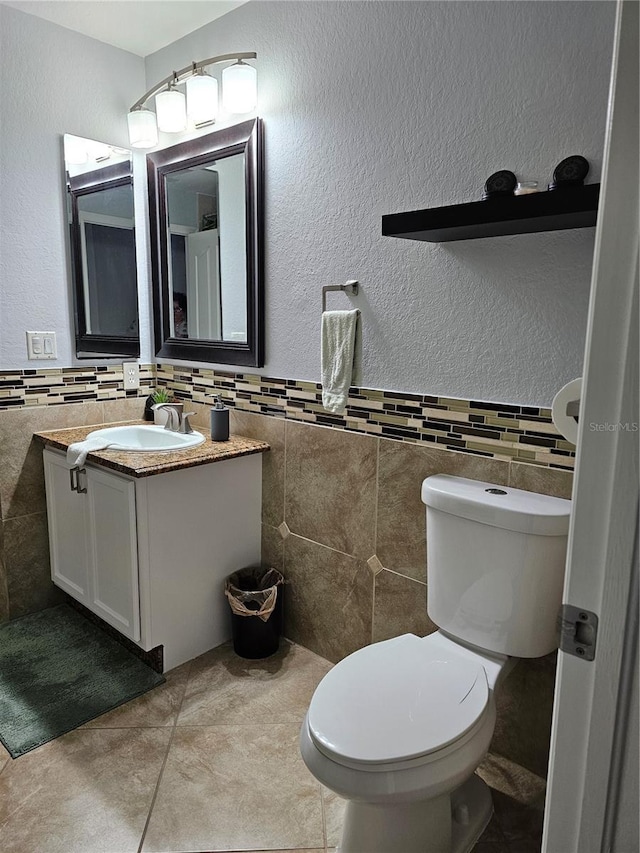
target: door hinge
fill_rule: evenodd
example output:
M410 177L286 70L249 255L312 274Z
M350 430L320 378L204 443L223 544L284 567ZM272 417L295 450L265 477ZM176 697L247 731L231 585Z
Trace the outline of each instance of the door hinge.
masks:
M561 609L560 624L561 629L560 650L568 654L590 661L595 658L598 618L596 614L583 608L576 607L568 604L563 604Z

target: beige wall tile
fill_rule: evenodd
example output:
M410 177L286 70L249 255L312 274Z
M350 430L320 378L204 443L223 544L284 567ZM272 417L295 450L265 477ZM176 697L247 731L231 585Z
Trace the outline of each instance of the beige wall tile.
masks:
M14 619L25 614L38 611L61 602L63 598L62 594L52 583L50 578L49 547L46 513L38 513L32 515L9 519L4 522L5 561L6 567L9 604L9 618Z
M408 633L424 636L438 629L432 622L427 616L426 602L427 589L425 584L386 570L384 570L375 576L375 584L373 622L373 641L376 642Z
M284 519L285 459L285 423L284 419L249 413L231 409L230 424L231 432L250 438L266 441L270 446L270 451L262 455L262 521L276 528Z
M208 441L210 438L210 406L202 403L189 400L185 405L185 411L192 411L196 414L190 418L190 422L197 430L205 435Z
M277 529L262 523L261 548L261 563L265 566L272 567L283 573L284 571L284 541L280 533Z
M139 420L143 418L146 397L138 397L114 400L105 400L103 403L104 411L103 416L103 423L115 423L123 421L135 420Z
M366 560L374 553L377 438L353 434L338 430L287 421L286 426L287 455L286 460L286 495L285 520L293 533L343 552Z
M510 474L509 485L516 488L567 499L571 499L573 479L573 472L515 462L511 462L510 467Z
M40 851L48 853L104 853L106 848L113 853L123 853L138 849L171 732L169 728L78 730L57 739L7 764L0 775L0 821L3 853L22 853Z
M497 695L497 722L491 746L491 752L504 757L540 777L546 778L548 761L557 652L541 658L535 659L521 659L499 688Z
M298 751L299 723L265 725L255 720L252 725L229 725L178 727L173 738L142 849L151 852L210 850L247 850L282 848L316 848L324 846L320 787L306 768Z
M372 626L373 576L365 562L350 557L291 534L285 541L285 576L287 580L285 603L285 635L328 660L336 662L352 652L370 643Z
M378 480L377 527L376 553L384 567L421 581L426 581L426 513L421 498L421 483L429 475L443 473L505 485L508 481L510 463L472 455L385 439L381 439Z
M0 412L0 446L2 450L2 464L0 468L0 490L3 519L45 511L44 477L42 458L43 445L32 438L34 432L84 425L103 423L103 403L86 403L13 410Z

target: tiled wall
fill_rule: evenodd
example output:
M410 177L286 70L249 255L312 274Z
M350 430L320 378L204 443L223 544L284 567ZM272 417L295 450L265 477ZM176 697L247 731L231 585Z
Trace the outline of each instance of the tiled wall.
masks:
M4 371L0 372L0 410L36 406L52 406L83 402L128 399L141 396L146 397L155 383L155 364L140 364L140 389L133 391L125 391L123 385L123 374L122 365L90 366L79 368L60 368L32 370Z
M59 593L50 580L48 540L42 457L42 446L33 440L33 433L37 431L141 418L144 400L153 384L154 365L143 365L141 369L141 389L124 392L121 367L96 367L7 372L0 374L0 622L42 609L59 601Z
M268 441L272 451L263 457L263 562L280 568L287 578L286 635L334 662L364 645L409 631L422 635L435 630L427 615L425 512L420 497L420 482L431 473L449 473L569 498L575 450L556 433L546 410L352 388L345 418L327 414L321 407L319 386L310 383L158 365L157 384L167 386L197 410L196 422L206 431L211 394L220 392L231 408L232 431ZM0 377L0 444L3 462L0 468L0 536L4 535L4 571L0 564L0 621L53 604L58 593L50 583L41 448L32 441L33 431L138 418L154 375L150 365L139 397L127 398L114 368L12 373ZM554 655L538 660L520 662L505 683L499 699L499 715L492 750L541 777L546 771L555 666ZM82 404L59 405L76 393Z
M220 393L227 404L248 411L331 426L340 429L437 446L469 454L573 470L576 448L559 434L552 423L550 409L351 387L345 415L341 416L327 412L322 406L321 385L311 382L272 378L250 374L235 374L161 364L157 368L157 383L173 391L176 397L210 404L212 394Z

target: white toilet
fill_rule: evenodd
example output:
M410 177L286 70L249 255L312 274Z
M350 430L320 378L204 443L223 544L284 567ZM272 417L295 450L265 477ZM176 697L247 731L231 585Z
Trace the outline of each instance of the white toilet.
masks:
M494 812L488 787L473 773L488 751L495 724L495 691L512 664L510 657L540 657L556 649L571 501L446 475L435 475L422 482L422 499L427 506L427 564L428 614L440 630L424 638L408 634L360 649L336 665L322 680L314 694L300 734L301 756L317 780L348 801L339 853L468 853L484 830Z

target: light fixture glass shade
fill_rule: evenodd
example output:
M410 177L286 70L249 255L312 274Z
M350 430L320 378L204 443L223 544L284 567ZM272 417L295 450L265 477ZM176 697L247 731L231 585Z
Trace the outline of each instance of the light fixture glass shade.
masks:
M130 146L137 148L151 148L157 145L158 141L158 132L155 115L152 111L144 109L140 109L128 112L128 123Z
M206 74L202 75L198 74L188 79L186 83L187 113L190 122L197 125L215 121L218 111L218 80Z
M230 113L247 113L255 109L257 102L257 73L256 68L241 61L224 69L222 73L222 95L224 110Z
M155 98L156 102L157 124L160 131L173 133L185 130L187 125L186 110L186 100L184 94L174 89L169 89L157 94Z

